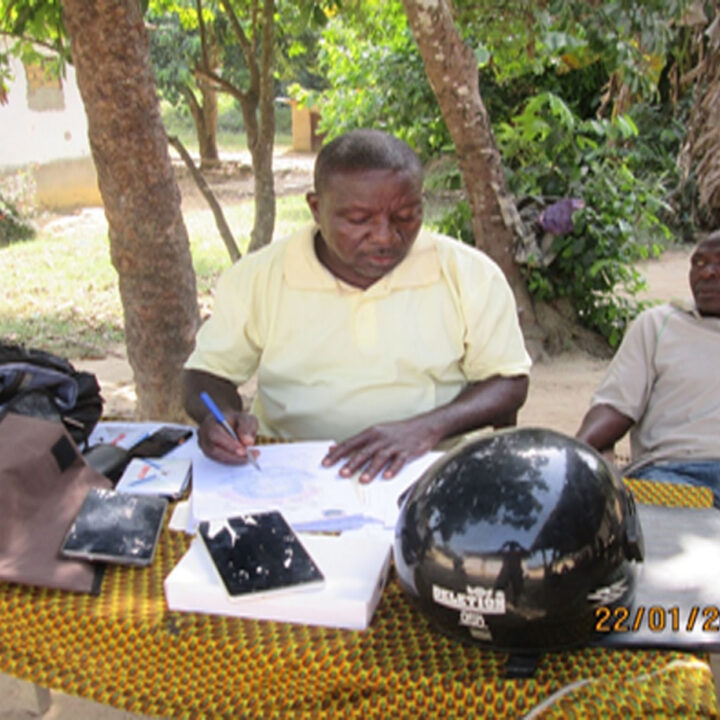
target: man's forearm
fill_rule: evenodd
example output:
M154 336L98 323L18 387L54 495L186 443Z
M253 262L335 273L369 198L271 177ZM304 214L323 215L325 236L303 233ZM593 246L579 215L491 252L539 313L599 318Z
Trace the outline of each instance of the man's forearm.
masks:
M634 421L611 406L606 404L599 404L592 407L586 414L576 435L577 438L587 443L601 452L612 449L614 445L633 425Z
M496 428L515 425L518 410L523 404L527 396L529 380L526 375L507 377L495 376L486 380L474 383L465 388L454 400L447 404L427 413L425 417L436 431L440 440L465 432L489 426Z
M208 393L219 407L223 410L233 410L242 411L243 407L241 399L234 384L228 380L206 372L197 370L184 370L183 375L184 406L186 411L199 425L209 412L199 396L203 391Z

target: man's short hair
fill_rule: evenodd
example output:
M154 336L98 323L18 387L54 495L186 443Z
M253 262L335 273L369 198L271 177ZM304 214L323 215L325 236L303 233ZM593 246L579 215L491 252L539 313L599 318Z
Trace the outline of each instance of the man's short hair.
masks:
M408 170L422 176L422 164L414 150L404 141L386 132L367 129L358 129L346 133L334 139L320 150L315 162L314 173L315 191L319 193L325 189L331 176L336 173L369 170Z
M716 229L709 232L699 233L699 237L695 243L693 250L693 252L706 243L714 243L720 241L720 229Z

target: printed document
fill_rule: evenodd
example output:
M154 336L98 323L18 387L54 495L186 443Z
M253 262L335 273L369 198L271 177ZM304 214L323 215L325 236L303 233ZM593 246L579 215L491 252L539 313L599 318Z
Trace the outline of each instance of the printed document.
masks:
M201 455L193 456L193 488L191 496L191 523L253 512L279 510L297 531L339 531L371 525L388 529L393 528L398 514L397 498L443 453L430 452L411 462L392 480L377 478L371 483L360 484L356 475L346 478L339 475L342 462L328 469L321 464L331 444L330 440L258 446L260 471L251 465L233 466L224 465Z

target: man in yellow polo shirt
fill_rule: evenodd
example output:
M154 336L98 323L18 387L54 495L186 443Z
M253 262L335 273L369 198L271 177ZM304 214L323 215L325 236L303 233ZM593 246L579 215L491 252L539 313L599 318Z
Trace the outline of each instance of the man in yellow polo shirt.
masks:
M213 314L200 329L185 371L185 407L199 425L199 443L206 455L227 463L245 462L258 432L286 439L329 439L333 442L323 463L329 466L342 461L342 476L361 470L360 481L393 477L407 461L429 450L445 438L482 427L514 425L517 411L526 398L530 360L524 346L513 296L502 272L485 254L459 242L422 229L422 165L409 145L381 131L357 130L338 137L320 150L314 170L315 190L306 197L316 223L243 258L223 274L218 285ZM240 441L233 439L210 415L198 396L205 390L219 405ZM236 387L257 373L257 395L250 413L244 412Z

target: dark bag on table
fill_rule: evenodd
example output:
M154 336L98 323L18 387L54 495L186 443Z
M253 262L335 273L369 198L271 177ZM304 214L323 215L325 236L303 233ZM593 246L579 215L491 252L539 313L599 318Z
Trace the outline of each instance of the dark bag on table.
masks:
M110 489L110 481L86 464L73 440L60 423L21 415L9 412L0 422L0 581L82 592L98 592L104 566L83 561L63 558L59 553L62 542L90 487Z
M44 351L11 344L0 341L0 418L8 412L59 421L63 423L78 446L83 445L102 415L103 401L96 376L88 372L76 370L68 360Z

